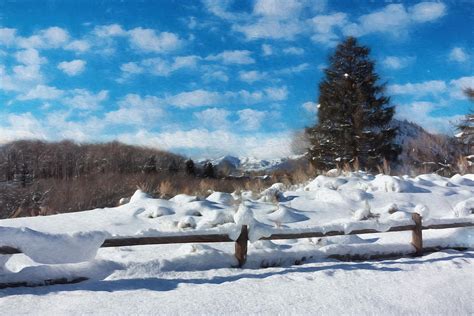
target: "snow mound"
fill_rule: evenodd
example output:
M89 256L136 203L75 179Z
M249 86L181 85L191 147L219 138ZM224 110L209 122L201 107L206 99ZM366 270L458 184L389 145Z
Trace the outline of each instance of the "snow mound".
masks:
M205 199L207 200L216 203L226 205L230 205L234 204L234 198L231 194L222 192L214 192Z
M281 200L283 196L283 192L286 186L282 183L276 183L271 186L263 191L262 191L260 200L258 201L265 202L272 202Z
M417 204L415 208L414 212L420 214L422 218L427 218L429 215L429 209L426 205L422 204Z
M191 202L196 201L199 199L195 196L191 196L186 194L178 194L169 200L179 205L183 205Z
M370 214L370 208L364 207L363 208L357 209L354 213L353 218L356 220L361 221L359 220L364 220L368 218Z
M221 211L215 211L217 212L208 213L200 220L197 226L198 229L203 229L212 228L217 226L235 222L234 221L233 217L229 212Z
M106 238L107 234L103 232L98 232L76 233L72 235L62 234L50 234L37 231L27 228L22 228L0 227L0 245L13 247L19 249L27 256L37 263L53 264L74 263L89 261L95 258L98 250Z
M196 220L191 216L184 216L178 223L178 228L183 229L189 228L193 229L196 228Z
M296 210L290 207L283 205L279 205L277 210L274 212L268 215L268 218L272 221L278 223L291 223L304 221L309 219L308 217L302 214Z
M147 208L147 211L149 211L148 217L153 218L161 217L162 216L171 215L175 213L171 208L157 205L159 206L156 206Z
M150 198L149 195L144 192L140 190L137 190L131 197L129 202L132 203L136 203L143 200Z
M460 217L465 217L470 215L474 213L474 198L470 198L466 200L456 204L453 211L454 211L455 216Z
M256 220L254 216L253 212L250 207L246 206L243 202L239 207L238 211L234 215L234 220L238 227L245 225L248 226L249 237L249 241L253 243L254 242L263 237L269 237L272 233L272 227ZM231 236L232 239L237 239L239 236Z
M392 192L396 192L400 193L402 192L406 192L408 187L405 181L398 179L398 178L386 175L379 174L375 178L371 183L371 187L373 191Z
M337 190L341 185L345 184L349 181L348 180L343 178L337 178L320 175L319 175L305 187L305 190L309 191L316 190L320 188L327 188L333 190Z
M462 176L458 174L456 174L450 178L450 182L457 185L470 186L474 186L474 181L465 176Z

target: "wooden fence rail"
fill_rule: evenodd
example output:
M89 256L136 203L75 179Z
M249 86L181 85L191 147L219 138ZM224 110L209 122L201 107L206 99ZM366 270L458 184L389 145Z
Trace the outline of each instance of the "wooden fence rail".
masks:
M240 235L237 240L233 240L224 234L197 235L177 236L147 237L134 237L106 239L100 247L115 247L158 244L198 243L225 242L235 242L235 256L238 261L240 268L244 265L247 257L248 235L248 226L242 226ZM418 213L413 213L412 218L414 223L410 225L396 226L392 227L386 231L378 231L374 229L366 229L354 230L347 233L343 231L312 232L296 233L279 233L260 238L260 240L276 240L336 236L341 235L373 234L378 233L408 231L412 231L412 239L411 243L415 249L415 255L422 255L423 251L423 242L422 231L429 229L442 229L451 228L474 227L474 222L468 222L441 224L437 224L425 226L422 225L422 218ZM8 246L0 246L0 254L8 255L22 253L21 249Z

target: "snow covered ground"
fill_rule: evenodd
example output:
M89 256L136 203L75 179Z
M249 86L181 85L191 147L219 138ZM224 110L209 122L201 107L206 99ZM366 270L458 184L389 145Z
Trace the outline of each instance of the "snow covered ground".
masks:
M125 270L120 270L103 280L86 281L78 284L31 288L20 288L0 290L0 305L3 315L27 314L32 315L75 315L82 314L119 315L237 314L355 315L471 315L474 311L472 298L474 279L474 252L443 251L414 259L407 258L372 262L342 262L331 260L315 261L299 266L291 266L262 269L241 269L219 268L189 271L182 265L160 267L157 260L151 258L167 252L156 246L107 250L100 254L109 259L128 262ZM192 263L189 269L196 268ZM207 255L204 260L209 261Z
M259 237L282 231L289 232L337 230L349 231L362 228L373 228L383 231L394 225L411 223L411 212L422 214L424 224L459 221L474 222L474 174L445 178L435 175L423 175L413 178L353 173L345 176L320 176L306 184L289 188L277 183L261 193L243 192L231 194L215 192L205 199L184 195L165 200L148 198L143 192L137 191L127 204L118 207L42 217L0 220L0 245L20 248L25 254L0 257L0 283L28 281L34 283L45 279L87 277L88 281L73 285L61 285L33 288L13 288L0 290L0 311L7 314L88 314L192 314L252 313L335 314L472 314L474 310L471 300L474 288L474 237L472 228L424 231L424 247L440 246L467 247L469 251L446 250L416 258L358 262L342 262L327 258L332 255L411 253L410 232L405 232L278 241L258 241ZM236 239L242 223L250 226L250 241L248 259L244 269L233 268L237 263L233 255L233 243L169 245L111 248L98 248L105 238L129 236L157 236L222 233Z

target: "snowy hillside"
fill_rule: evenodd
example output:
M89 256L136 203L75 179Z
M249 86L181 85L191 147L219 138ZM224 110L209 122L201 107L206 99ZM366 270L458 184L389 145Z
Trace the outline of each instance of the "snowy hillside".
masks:
M443 177L435 175L421 175L415 178L372 175L360 172L337 177L319 176L309 183L291 188L278 183L259 193L245 191L238 194L214 192L205 199L180 194L169 200L149 198L144 192L137 191L127 204L118 207L49 216L0 220L0 245L21 248L24 255L0 256L0 283L22 281L39 282L46 279L87 277L89 281L74 285L53 286L34 289L0 289L0 302L6 313L30 313L52 301L57 303L47 309L49 313L131 313L148 314L154 310L166 314L209 313L270 313L284 310L290 313L337 313L343 311L339 305L340 299L347 299L344 311L348 308L354 313L385 312L389 302L392 308L389 313L412 313L421 308L428 313L442 311L449 314L469 314L472 310L471 298L474 252L445 251L431 254L419 259L403 259L356 263L334 261L330 256L358 255L408 254L413 252L409 232L343 236L276 241L257 240L272 233L339 230L349 232L356 229L369 228L384 231L394 225L411 224L411 212L422 214L424 224L451 222L474 222L474 175ZM105 238L207 234L226 234L234 241L239 234L241 225L249 225L249 254L244 269L236 269L232 243L167 245L112 248L99 248ZM474 247L473 228L424 231L424 247ZM29 303L33 294L45 294L34 299L34 306ZM284 292L286 298L284 307L278 299ZM248 302L243 305L235 300L236 295ZM417 300L417 306L409 304L409 300ZM117 303L125 299L129 302L125 305ZM430 297L419 300L429 291ZM300 267L292 266L296 263L306 263Z

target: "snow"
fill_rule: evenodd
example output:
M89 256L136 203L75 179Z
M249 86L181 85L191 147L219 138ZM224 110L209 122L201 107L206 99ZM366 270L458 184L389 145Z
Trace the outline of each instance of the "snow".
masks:
M457 203L454 208L454 214L458 217L466 217L474 213L474 197L467 200Z
M219 192L214 192L206 198L206 200L219 204L228 205L232 205L235 203L235 199L234 198L231 194L227 193Z
M422 214L424 225L474 221L474 175L456 175L450 178L432 175L394 177L357 172L342 174L338 173L318 177L306 184L290 187L278 183L261 192L222 193L214 192L206 198L180 194L169 200L153 198L138 190L127 203L116 207L48 216L0 220L0 245L20 248L25 254L0 257L0 283L28 281L33 284L49 279L86 277L90 280L79 284L0 290L0 303L4 314L98 314L210 314L237 313L284 314L401 314L420 313L473 314L472 295L474 252L474 229L466 228L423 231L424 247L463 247L471 249L464 252L448 250L426 255L421 258L407 258L356 263L336 261L330 258L351 255L370 256L413 253L411 231L275 241L258 240L276 233L326 232L334 230L348 233L361 229L374 229L383 233L395 225L412 225L411 212ZM166 245L157 245L98 249L105 238L215 234L227 234L233 240L237 240L242 225L248 225L250 242L247 262L243 269L237 269L233 243Z
M245 268L241 269L228 268L229 262L222 252L205 247L184 246L168 259L148 259L150 249L156 254L170 253L169 251L147 247L135 247L133 251L103 249L103 256L129 262L105 278L97 273L97 278L77 284L29 288L0 289L0 302L4 315L77 315L82 314L121 315L149 315L158 313L163 315L230 314L260 314L265 315L286 314L305 315L312 314L335 315L345 314L364 315L399 315L403 314L446 315L472 315L473 252L442 251L419 258L406 258L391 260L356 262L342 262L335 260L308 259L304 265L271 267L264 269ZM102 267L104 271L114 268L103 262ZM136 257L147 258L137 263ZM90 271L84 268L81 273ZM206 260L211 256L214 260Z
M75 233L71 235L63 234L51 234L40 232L27 228L0 227L0 245L14 247L19 249L36 262L49 264L68 263L74 263L92 260L108 234L102 232L97 232Z

